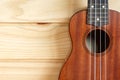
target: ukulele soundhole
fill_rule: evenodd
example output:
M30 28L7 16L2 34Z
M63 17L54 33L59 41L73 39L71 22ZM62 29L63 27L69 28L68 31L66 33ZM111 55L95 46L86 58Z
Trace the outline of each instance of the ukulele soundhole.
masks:
M88 49L91 53L99 53L99 54L104 52L105 51L106 51L109 46L110 42L110 37L109 36L104 30L96 29L97 30L92 30L92 31L88 33L86 40L86 45Z

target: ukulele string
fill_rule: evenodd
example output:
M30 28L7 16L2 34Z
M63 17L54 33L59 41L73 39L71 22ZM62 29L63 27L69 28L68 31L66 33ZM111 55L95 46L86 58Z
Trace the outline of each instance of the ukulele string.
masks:
M107 70L106 59L106 55L105 56L105 80L107 80ZM106 13L107 9L106 11L107 7L105 7L105 23L106 21L107 16ZM104 5L104 6L108 6L108 4L107 0L105 0ZM106 33L105 35L105 47L106 49ZM106 32L106 27L107 27L105 24L105 30ZM106 54L106 50L105 49L105 54Z
M90 22L91 24L92 19L92 15L91 17L92 11L91 12L92 6L91 8L92 5L92 0L90 0L90 3L88 0L88 4L90 5L87 6L91 6L87 8L90 10L89 15L90 13L90 18L89 16L90 20ZM91 57L90 55L90 76L89 74L90 78L88 79L92 80L91 75L92 77L91 73L92 75L92 70L91 63L92 65L91 60L92 62ZM91 33L90 35L90 53L91 51ZM90 30L91 32L91 27L93 26L90 25Z
M92 0L90 0L90 8L89 7L90 11L90 24L92 21L92 7L91 6L93 6ZM91 55L90 58L90 80L92 80L92 64ZM90 35L90 53L92 50L92 45L91 34ZM90 25L90 32L92 29L92 25Z
M97 8L96 4L96 0L95 1L95 33L94 34L95 38L94 42L95 40L94 45L94 80L96 80L96 6Z
M100 25L100 80L101 80L102 76L101 73L102 75L102 63L101 50L101 8L102 4L101 6L101 0L100 1L100 21L99 19L100 23L99 21Z

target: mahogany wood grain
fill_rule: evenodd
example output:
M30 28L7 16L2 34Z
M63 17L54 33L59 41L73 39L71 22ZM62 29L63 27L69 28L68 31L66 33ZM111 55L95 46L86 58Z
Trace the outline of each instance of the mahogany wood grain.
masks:
M92 55L91 54L88 50L86 46L85 41L87 35L90 31L95 29L95 27L86 24L87 11L83 10L78 12L71 18L70 27L70 33L72 41L72 50L71 54L68 59L65 63L61 71L59 78L59 80L95 80L94 78L96 77L96 80L116 80L120 80L120 21L120 13L112 10L109 11L109 24L102 27L101 29L108 33L110 37L110 45L108 49L100 56L101 55L96 56ZM100 77L100 73L101 71L101 76ZM96 70L96 74L94 73ZM96 67L96 68L94 67L95 65ZM99 64L101 63L102 65ZM101 70L100 69L101 66ZM96 57L96 60L95 59ZM95 63L96 62L96 65Z

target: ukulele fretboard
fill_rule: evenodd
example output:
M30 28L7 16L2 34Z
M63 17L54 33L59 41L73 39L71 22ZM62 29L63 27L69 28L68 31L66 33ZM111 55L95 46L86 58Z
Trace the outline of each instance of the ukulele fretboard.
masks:
M87 20L87 24L88 24L99 27L103 26L107 24L108 24L109 20L108 11L109 10L108 5L108 1L106 0L89 0L88 3L88 9Z

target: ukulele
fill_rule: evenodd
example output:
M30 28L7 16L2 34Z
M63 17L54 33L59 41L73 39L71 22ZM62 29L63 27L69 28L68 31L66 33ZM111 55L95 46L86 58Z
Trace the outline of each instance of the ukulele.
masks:
M69 30L72 41L72 49L71 54L65 63L61 71L59 78L59 80L120 80L120 13L116 11L112 10L109 10L108 4L108 0L88 0L88 5L87 10L78 11L77 13L73 15L70 21L70 26Z

